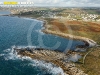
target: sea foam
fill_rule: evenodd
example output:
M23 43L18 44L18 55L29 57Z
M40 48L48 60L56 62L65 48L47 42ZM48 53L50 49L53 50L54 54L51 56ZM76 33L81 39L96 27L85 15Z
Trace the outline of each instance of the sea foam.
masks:
M59 67L49 62L48 64L47 62L34 59L30 58L31 57L23 56L23 57L17 54L18 53L14 50L15 46L11 46L13 47L10 49L8 49L4 50L5 55L4 53L3 55L5 60L22 60L20 61L28 60L29 61L28 65L33 67L37 67L42 70L44 71L42 72L46 73L44 74L49 73L53 75L65 75L62 69L62 68ZM27 47L21 46L23 47L19 46L18 48L25 48ZM31 46L29 47L33 48L34 46L33 47Z

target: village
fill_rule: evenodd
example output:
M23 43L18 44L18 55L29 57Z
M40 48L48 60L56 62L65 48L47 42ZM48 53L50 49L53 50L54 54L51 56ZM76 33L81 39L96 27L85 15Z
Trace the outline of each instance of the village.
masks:
M73 11L79 9L77 8L73 9L75 8L60 8L60 10L58 10L58 9L53 7L48 9L49 8L42 8L44 7L41 8L29 6L28 7L26 6L21 6L13 7L15 6L11 7L7 8L9 7L2 7L1 6L0 11L3 10L7 10L11 12L10 16L11 15L20 14L20 15L24 13L24 14L27 13L25 14L32 13L34 14L32 15L39 15L40 18L49 18L60 19L64 18L63 19L74 21L74 20L81 21L93 21L96 22L94 21L99 22L100 20L100 15L98 14L93 14L85 12L84 13L82 12L75 13L75 12L70 12ZM67 11L71 11L69 12Z

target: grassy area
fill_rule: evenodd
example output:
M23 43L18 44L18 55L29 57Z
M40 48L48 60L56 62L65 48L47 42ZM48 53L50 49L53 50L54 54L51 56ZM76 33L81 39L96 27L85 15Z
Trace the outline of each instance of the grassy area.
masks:
M72 30L72 33L71 34L74 35L85 37L89 38L95 41L99 44L100 44L100 24L92 22L77 21L64 21L64 24L63 22L58 20L59 19L54 20L49 20L48 24L50 25L50 29L49 27L50 30L59 31L63 33L69 33L69 34L71 33L67 31L70 30ZM70 29L69 28L70 26Z
M74 13L74 15L76 14L77 16L73 18L77 18L79 20L73 21L65 20L61 19L57 18L59 19L49 18L44 18L48 23L49 27L48 29L50 30L59 32L60 30L60 32L68 34L68 33L74 35L85 37L89 38L95 41L99 44L100 44L100 23L96 22L97 21L93 22L92 21L88 22L84 21L81 20L80 22L81 17L77 15L81 13L83 14L84 13L92 14L96 14L100 13L100 11L98 11L98 9L75 9L77 8L73 9L64 9L58 8L60 9L45 9L45 10L43 9L44 12L41 12L38 10L39 11L34 11L33 13L33 11L22 13L21 12L20 16L24 16L29 17L38 18L42 16L43 16L44 13L46 14L44 15L45 17L47 13L48 16L49 12L48 14L49 11L53 13L59 12L57 13L60 13L55 15L58 16L63 16L65 17L69 15L67 14L60 14L65 12L68 13ZM100 73L100 50L99 52L100 48L95 48L93 52L92 52L87 56L84 66L82 63L82 59L81 59L76 63L77 67L81 68L86 73L89 75L99 75ZM88 51L84 53L81 53L84 55L89 51L92 49L88 49ZM68 28L70 27L72 31L72 33L69 32L70 29ZM100 16L96 17L99 19L100 19Z
M82 58L83 59L82 57L77 63L76 62L77 67L81 68L83 71L89 75L99 75L100 73L100 48L96 48L90 53L89 54L86 58L85 63L86 64L82 64L83 62ZM90 51L92 49L94 48L92 48L87 50ZM84 52L86 53L83 53L84 56L87 52Z
M89 14L99 14L100 16L100 9L99 11L100 8L93 8L95 9L91 8L87 8L89 9L82 9Z
M64 24L61 20L61 23L60 21L56 19L57 20L53 20L50 22L49 20L49 24L51 25L49 30L58 31L62 32L63 33L69 33L68 30L68 28L66 27L70 26L72 31L72 33L70 34L75 35L89 38L95 41L100 45L100 24L95 22L94 24L94 22L90 22L78 21L67 21L69 22L63 21L65 22ZM82 64L83 61L81 60L84 58L82 58L76 63L75 63L77 67L83 70L86 74L91 75L99 75L100 73L100 48L94 48L94 51L93 51L86 57L85 64ZM88 49L85 53L82 53L83 56L89 51L93 48Z

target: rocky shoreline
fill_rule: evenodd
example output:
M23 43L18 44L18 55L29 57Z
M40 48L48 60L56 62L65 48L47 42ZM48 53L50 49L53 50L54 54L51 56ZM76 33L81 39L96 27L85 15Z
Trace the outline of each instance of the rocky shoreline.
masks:
M58 32L58 33L55 31L48 30L49 26L47 20L44 19L40 17L36 18L32 17L24 17L20 15L20 17L27 18L36 19L44 22L43 25L43 26L46 28L42 30L43 32L47 34L51 34L63 37L68 39L79 40L84 42L85 43L85 47L93 47L97 46L97 43L93 40L85 37L77 36L65 33ZM19 16L17 15L14 13L13 12L13 11L11 12L12 14L9 15L12 16ZM18 12L17 14L19 14Z
M77 40L83 41L85 44L85 48L88 47L93 47L97 46L97 43L93 40L85 37L77 36L65 33L60 32L52 31L48 29L49 27L48 22L44 20L41 21L45 21L44 22L43 26L46 28L42 30L43 32L47 34L51 34L63 37L68 39ZM40 20L41 20L41 19L40 18Z
M85 44L85 48L90 47L98 46L97 45L97 43L93 40L85 37L77 36L65 33L58 32L54 31L48 30L49 26L47 21L42 18L38 18L28 17L24 17L20 16L23 18L37 19L38 20L43 21L43 27L46 28L41 31L47 34L51 34L63 37L68 39L77 40L83 41ZM14 18L14 13L13 16Z
M66 75L88 75L86 74L75 66L75 64L70 62L69 59L72 54L75 54L72 52L68 52L67 54L61 53L63 52L54 51L46 49L42 49L38 48L39 49L29 48L28 49L26 48L19 49L15 48L14 49L17 53L19 55L22 57L25 56L31 57L33 59L42 60L43 61L50 62L56 65L57 66L62 68L65 74ZM61 75L60 73L59 75Z
M32 49L34 50L29 50L29 51L25 49L15 49L17 52L17 54L23 56L21 57L26 56L31 57L33 59L42 60L48 62L50 62L56 65L57 66L61 67L65 73L65 75L88 75L86 74L81 70L76 67L75 64L68 61L69 57L71 54L72 53L63 54L65 53L49 50L44 49L36 50ZM47 21L39 18L36 19L44 22L43 25L43 26L46 28L42 30L43 32L47 34L51 34L63 37L68 39L79 40L84 42L85 43L85 47L83 48L92 47L93 47L97 45L98 44L94 41L88 38L78 36L70 35L72 34L59 33L61 32L58 33L54 31L48 30L48 25ZM31 19L33 19L32 17Z

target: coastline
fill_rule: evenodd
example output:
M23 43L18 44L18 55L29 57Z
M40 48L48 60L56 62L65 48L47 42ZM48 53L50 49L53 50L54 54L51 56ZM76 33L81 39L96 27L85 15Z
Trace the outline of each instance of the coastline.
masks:
M44 20L44 22L45 22L43 26L46 28L41 31L47 34L50 34L59 36L65 38L75 40L79 40L84 42L85 43L85 47L93 47L97 46L97 44L94 40L84 37L74 35L65 33L59 32L48 30L48 25L47 27L48 23L48 22ZM40 20L41 20L41 19L40 18ZM42 19L42 21L43 21L43 20Z
M100 49L98 48L93 47L96 46L96 47L99 46L100 48L100 45L97 44L100 44L99 35L97 31L97 33L95 32L95 34L91 32L91 34L87 33L85 34L88 34L84 36L86 36L87 39L88 37L87 41L88 41L90 37L91 39L92 40L96 40L94 41L93 41L95 44L94 43L92 47L89 43L91 42L87 43L89 42L86 42L85 38L84 40L80 39L81 38L81 36L79 36L80 38L78 39L74 38L76 39L73 40L77 39L76 40L80 40L85 42L87 46L86 45L87 48L85 48L86 50L87 51L83 53L79 53L82 54L83 57L88 51L92 50L92 48L88 48L88 47L91 47L95 48L93 52L91 53L89 53L89 54L86 58L85 64L79 64L82 63L82 59L81 59L77 62L81 62L79 63L74 63L77 68L82 70L83 71L87 74L91 75L94 74L92 75L96 75L100 74L99 70L100 68L99 64L100 66L99 62L100 62L99 58L100 60L99 54L100 56L100 50L99 52ZM41 19L43 18L39 19L36 18L38 17L34 18L36 17L33 18L34 14L33 16L27 16L27 14L24 16L23 16L19 14L15 15L17 14L13 15L1 15L4 16L18 17L21 18L27 18L36 19L44 22L43 25L43 26L45 29L40 30L45 33L47 34L49 34L55 35L70 39L73 39L73 36L75 37L75 35L71 34L73 35L70 34L65 33L65 34L58 32L61 34L57 34L56 32L51 32L50 30L50 34L49 31L47 33L44 31L46 31L46 27L44 27L48 25L49 27L49 24L45 23L49 21L47 20L48 21L44 20L46 21L42 20L45 18ZM94 30L97 28L94 27L94 29ZM94 26L96 25L93 24L93 26ZM68 37L71 36L72 36L72 37ZM96 41L97 43L94 42ZM17 13L19 13L18 11ZM31 15L30 13L29 15ZM63 36L61 35L63 34ZM69 62L68 64L70 64ZM47 25L44 25L45 24ZM70 36L67 36L68 35ZM94 38L91 38L92 37Z
M41 18L37 18L27 17L20 17L23 18L35 19L43 22L43 27L46 28L41 30L43 33L55 35L65 38L73 40L79 40L85 43L85 48L89 47L93 47L97 46L97 44L94 40L84 37L74 35L65 33L58 32L54 31L48 30L48 26L47 26L48 24L49 23L45 20Z
M50 62L53 63L58 66L61 67L65 73L65 75L88 75L86 74L82 71L76 67L76 68L74 63L71 63L71 62L63 62L62 60L57 60L56 59L53 61L52 60L48 60L52 58L46 58L48 56L48 54L46 56L42 58L40 55L39 57L36 57L37 56L37 54L35 55L35 58L34 58L34 55L31 54L31 53L29 53L29 52L25 51L26 53L24 53L24 56L28 56L31 57L33 59L43 60L47 62ZM54 35L60 36L65 38L68 38L68 39L73 39L73 36L71 35L66 37L65 35L62 35L62 33L61 34L58 33L59 34L51 32L49 33L47 32L47 34L53 34ZM45 27L45 25L47 25L47 21L43 20L39 18L35 20L40 20L40 21L43 21L43 25ZM74 39L74 40L82 40L83 41L81 38L81 37L77 39ZM30 19L30 17L19 17L19 18L29 18ZM44 30L42 30L43 32L46 33L46 32L44 32ZM35 19L35 18L31 18L31 19ZM56 51L53 51L53 53ZM49 53L48 51L47 53ZM83 39L86 40L86 39ZM39 53L40 51L38 52ZM58 62L56 63L56 62ZM67 65L65 66L65 65ZM14 17L14 16L13 16ZM45 29L46 30L46 29ZM72 37L71 36L72 36ZM69 38L68 37L69 37ZM76 37L75 37L76 38ZM87 40L88 40L88 39ZM87 41L86 42L87 42ZM40 54L41 55L41 54ZM23 55L22 55L23 56ZM52 57L52 56L51 56ZM59 56L60 57L60 56ZM74 66L73 65L74 65ZM75 71L75 72L74 72Z
M38 50L32 49L29 50L25 49L15 49L17 48L13 49L17 52L17 54L21 56L21 57L26 56L31 57L33 59L41 60L47 62L48 63L49 62L54 64L59 67L63 69L65 75L88 75L86 74L75 66L75 64L70 62L69 59L69 58L71 54L69 53L65 54L61 52L49 50L43 49ZM74 54L73 51L72 54Z
M72 66L72 63L69 63L68 62L66 63L64 62L64 63L61 60L59 60L58 59L56 61L47 60L47 59L45 59L45 56L44 59L40 58L40 57L37 57L32 59L38 59L38 60L43 60L47 62L51 62L57 65L57 66L60 66L63 70L66 71L65 73L69 72L69 75L76 75L76 74L74 74L75 72L73 72L73 74L71 74L72 73L72 70L74 71L74 69L76 68L76 72L80 69L76 68L75 66L73 70L73 67L72 67L72 70L69 71L70 70L66 71L68 68L67 66L64 65L66 64L69 65L69 67L71 67ZM46 29L45 30L42 30L44 33L47 33L47 34L53 34L53 35L61 36L61 37L68 38L68 39L80 40L83 41L87 43L87 41L89 41L89 39L88 38L86 39L86 38L78 37L77 39L75 36L72 35L66 34L67 36L65 36L65 34L62 35L62 33L58 33L58 34L56 32L52 32L50 31L50 32L48 31L48 32L45 32L46 31ZM45 25L47 25L47 21L44 20L42 20L38 18L37 20L43 21L44 23L43 25L45 27ZM82 74L78 74L78 75L87 75L83 73L83 71L82 71ZM26 52L25 56L28 56L32 58L32 57L27 54ZM94 46L96 46L93 44L92 48ZM25 18L25 17L22 17L22 18ZM34 18L31 18L31 19L34 19ZM90 45L91 43L88 43ZM60 65L60 64L63 64L63 65ZM29 18L28 16L27 18ZM58 62L57 64L56 62ZM64 66L63 68L62 66ZM20 17L21 18L21 17ZM74 38L73 38L74 37ZM30 54L31 55L31 54ZM36 54L37 55L37 54ZM67 67L67 68L66 67ZM70 68L71 69L71 68ZM81 72L80 73L81 73Z
M39 20L43 22L43 27L46 28L41 30L43 33L55 35L65 38L75 40L79 40L84 42L85 44L85 48L90 47L94 47L99 45L93 40L85 37L83 37L70 34L64 33L59 32L59 33L55 31L48 30L48 25L47 27L48 23L48 22L42 18L39 18L27 17L22 16L20 17L16 15L16 16L14 14L10 16L12 17L17 17L22 18L26 18ZM7 15L6 14L6 16L7 16ZM8 16L9 16L9 15L8 14Z

